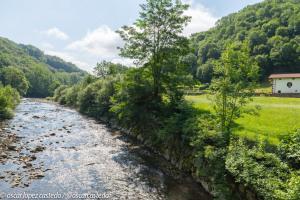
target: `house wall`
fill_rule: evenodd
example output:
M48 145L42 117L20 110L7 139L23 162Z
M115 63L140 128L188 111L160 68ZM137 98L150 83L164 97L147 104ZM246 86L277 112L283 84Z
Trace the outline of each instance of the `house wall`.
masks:
M281 93L290 93L290 94L295 93L300 93L300 78L283 78L279 79L273 79L273 93L280 93L279 91L281 91ZM292 87L290 89L287 85L288 82L290 82L292 83Z

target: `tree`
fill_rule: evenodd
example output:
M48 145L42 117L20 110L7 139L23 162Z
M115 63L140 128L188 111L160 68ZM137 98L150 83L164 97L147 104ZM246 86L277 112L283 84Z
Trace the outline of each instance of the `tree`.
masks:
M94 73L97 77L102 78L104 78L109 75L115 75L123 73L129 68L121 64L117 64L110 62L104 60L103 62L97 63L97 65L94 69Z
M230 133L232 128L234 124L234 120L241 116L243 112L243 108L251 98L254 92L254 88L258 77L258 73L259 69L256 63L250 56L250 51L247 42L243 44L233 44L228 47L222 54L220 61L216 62L215 67L215 76L212 81L211 90L213 94L213 102L215 111L220 124L220 128L225 140L223 141L229 145Z
M165 73L166 75L166 70L170 70L170 68L175 66L178 59L187 48L187 39L180 34L191 18L182 14L188 7L188 5L183 4L178 0L174 4L173 0L147 0L146 3L141 5L140 18L135 22L133 26L124 26L121 30L117 31L125 42L124 46L121 50L121 55L135 60L137 64L151 69L151 75L153 79L153 94L155 98L159 99L162 91L162 80Z
M33 65L25 74L27 78L30 83L30 86L28 90L27 96L43 98L43 97L52 96L54 91L55 87L53 87L55 84L55 78L53 73L49 70L39 65Z
M109 62L105 61L103 61L101 62L96 64L96 67L94 69L94 74L98 77L103 78L107 76L108 74L108 70Z
M26 78L24 73L20 70L15 67L4 67L0 72L0 79L2 82L4 86L9 85L17 90L21 95L25 95L29 87L29 84Z

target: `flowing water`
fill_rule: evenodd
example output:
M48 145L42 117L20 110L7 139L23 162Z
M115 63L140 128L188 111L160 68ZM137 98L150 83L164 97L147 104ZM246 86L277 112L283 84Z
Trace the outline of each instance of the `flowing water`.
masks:
M46 198L83 199L151 199L155 200L164 199L185 200L204 199L211 199L209 195L196 183L188 176L175 170L166 161L143 146L139 145L133 140L117 131L111 130L104 125L81 115L76 111L51 103L34 99L23 99L21 104L17 107L15 117L11 120L2 123L0 131L0 194L2 199L13 198L19 198L24 199L30 197L38 199Z

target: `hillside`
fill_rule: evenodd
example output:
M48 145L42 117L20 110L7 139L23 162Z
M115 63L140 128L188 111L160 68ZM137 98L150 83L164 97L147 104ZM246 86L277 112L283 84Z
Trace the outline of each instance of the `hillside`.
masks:
M1 73L3 74L5 70L11 70L19 69L25 76L28 82L28 88L26 96L33 97L46 97L52 95L55 88L56 88L60 85L69 85L74 84L81 80L86 73L71 63L66 62L59 58L54 56L45 55L42 51L35 47L30 45L17 44L5 38L0 37L0 69L2 69Z
M217 22L215 27L206 32L194 34L191 39L191 43L194 53L188 56L192 64L191 71L193 75L203 82L209 82L211 79L213 68L212 62L218 59L225 48L230 43L236 41L249 41L249 46L251 50L251 55L258 63L261 69L260 77L263 82L269 74L274 73L300 72L300 0L266 0L261 3L249 6L236 13L231 14L221 19Z
M45 63L51 67L51 68L59 71L72 72L84 72L80 69L75 65L73 63L67 62L58 57L54 56L46 55L39 49L31 45L26 45L20 44L19 46L25 50L29 55L44 63Z

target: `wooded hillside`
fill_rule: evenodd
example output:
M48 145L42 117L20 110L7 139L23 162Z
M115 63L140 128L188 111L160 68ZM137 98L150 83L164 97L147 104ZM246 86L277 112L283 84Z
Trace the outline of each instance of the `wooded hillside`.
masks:
M69 85L74 84L81 80L86 73L71 63L66 62L59 58L54 56L45 55L42 51L35 47L30 45L17 44L5 38L0 37L0 79L3 85L12 85L20 87L19 92L23 95L34 97L44 97L51 96L56 88L60 85ZM24 81L21 83L11 83L15 79Z
M268 75L272 73L277 73L300 72L300 0L267 0L260 3L247 7L236 13L231 14L221 19L217 22L215 27L206 32L194 34L191 39L191 43L194 53L190 54L188 58L191 65L191 73L197 78L203 82L210 82L212 77L214 60L219 59L221 54L230 42L249 40L249 46L251 51L251 55L258 63L260 67L260 77L261 81L265 80Z

